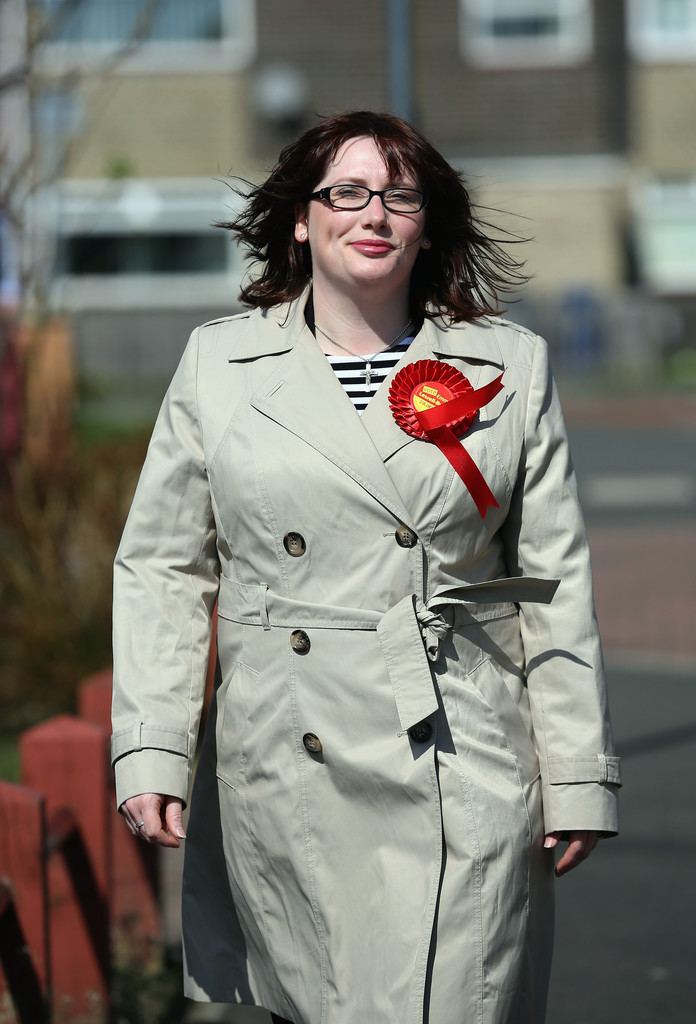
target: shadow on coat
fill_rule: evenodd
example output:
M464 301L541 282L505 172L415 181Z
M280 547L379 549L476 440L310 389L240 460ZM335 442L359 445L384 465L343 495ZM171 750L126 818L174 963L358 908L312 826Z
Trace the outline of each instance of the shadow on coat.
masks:
M246 945L228 883L224 852L216 768L216 702L214 698L208 714L192 796L187 828L182 895L182 916L186 970L193 982L214 1002L255 1003L248 984L240 984L240 978L246 979ZM221 678L218 661L215 683L217 692ZM236 984L225 992L227 980L233 978ZM216 936L215 947L211 946L210 938Z

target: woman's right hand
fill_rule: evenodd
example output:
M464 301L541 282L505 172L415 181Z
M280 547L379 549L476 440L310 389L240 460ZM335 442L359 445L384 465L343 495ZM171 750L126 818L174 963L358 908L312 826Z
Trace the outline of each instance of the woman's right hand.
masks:
M163 794L143 793L124 801L119 808L131 832L146 842L169 847L180 847L180 838L185 838L186 834L183 827L183 801L179 798Z

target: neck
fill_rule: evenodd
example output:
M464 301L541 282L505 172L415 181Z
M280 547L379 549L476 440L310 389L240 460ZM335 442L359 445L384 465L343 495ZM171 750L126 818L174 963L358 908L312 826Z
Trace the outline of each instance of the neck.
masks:
M321 288L316 288L316 282L312 293L315 323L328 335L357 354L370 355L388 345L409 320L408 295L395 296L391 301L373 303L366 302L362 297L357 301L348 296L332 294ZM344 350L330 342L325 335L317 333L317 338L323 350L331 354L341 354Z

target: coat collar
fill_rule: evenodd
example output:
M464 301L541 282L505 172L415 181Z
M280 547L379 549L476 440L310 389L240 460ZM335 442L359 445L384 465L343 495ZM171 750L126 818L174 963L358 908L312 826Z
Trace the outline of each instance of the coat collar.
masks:
M359 418L305 321L304 312L309 288L295 302L249 314L247 331L235 333L234 348L227 354L230 362L253 359L268 355L285 355L275 360L270 374L250 397L253 407L305 441L351 477L400 520L413 528L411 517L385 463L396 451L414 440L400 429L394 421L387 399L389 385L396 371L392 371ZM422 359L440 358L466 361L471 365L462 369L471 379L486 362L502 368L503 362L492 324L464 324L448 327L442 320L426 320L420 332L400 361L400 366Z
M229 361L239 361L257 358L264 355L285 352L293 348L299 335L307 329L304 317L304 309L311 290L308 286L296 300L265 310L258 310L219 320L210 321L210 325L230 321L247 320L255 328L240 335L235 335L234 346L229 352ZM474 323L447 324L443 318L427 319L410 351L424 338L431 356L461 359L492 364L504 369L504 363L496 335L495 322L488 318L483 318ZM422 353L417 358L426 357Z
M494 365L504 369L505 365L497 337L495 322L487 317L472 323L463 322L449 325L441 318L425 321L424 328L433 352L438 356Z

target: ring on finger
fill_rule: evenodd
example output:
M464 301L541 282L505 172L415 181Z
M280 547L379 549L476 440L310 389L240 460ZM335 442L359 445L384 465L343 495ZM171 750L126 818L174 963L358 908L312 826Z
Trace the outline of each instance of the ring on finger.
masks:
M139 830L143 828L145 824L145 820L141 820L136 822L135 823L135 827L138 831Z

